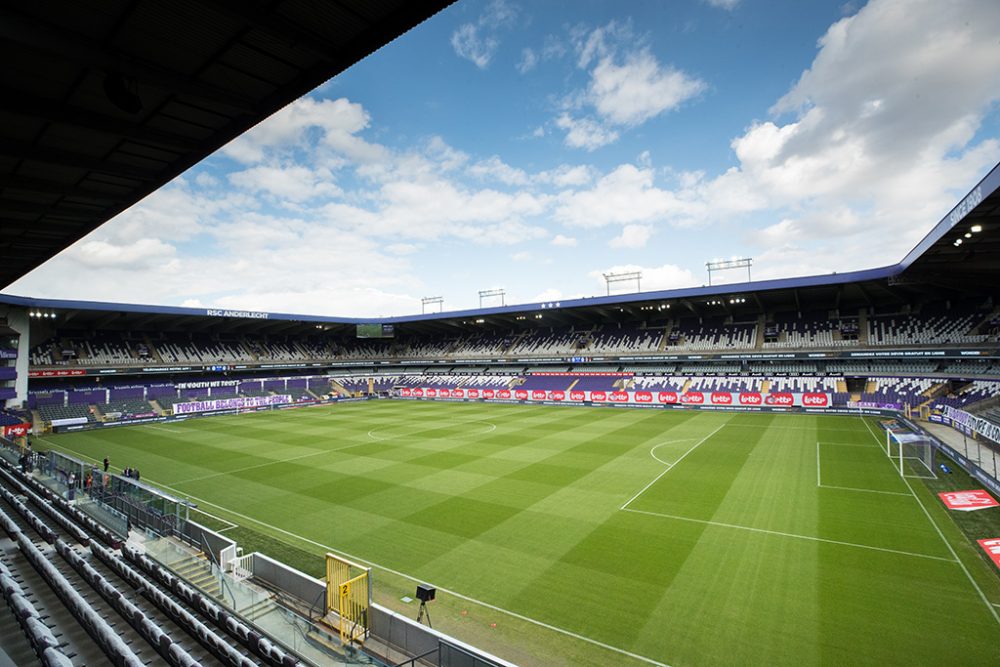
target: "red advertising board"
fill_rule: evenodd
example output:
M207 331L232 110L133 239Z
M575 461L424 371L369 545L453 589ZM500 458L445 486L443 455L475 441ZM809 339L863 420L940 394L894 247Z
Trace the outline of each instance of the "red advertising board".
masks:
M827 394L817 393L804 393L802 396L802 405L806 407L827 407L829 403L829 397Z
M658 392L657 400L661 403L668 404L676 404L679 400L677 392Z
M1000 506L1000 504L986 490L966 490L964 491L946 492L938 494L942 501L948 509L963 511L973 511L993 507Z
M790 406L794 405L794 396L790 393L778 392L780 393L773 393L765 395L765 404L771 406Z
M732 394L728 392L712 392L710 398L711 404L716 405L731 405L733 401Z
M401 391L401 396L406 397L407 397L411 396L411 392L412 393L410 388L402 388Z
M40 377L60 377L81 376L86 375L86 369L56 369L54 370L43 370L29 371L28 375L29 378Z
M18 424L6 425L2 427L2 435L7 438L11 439L25 436L30 432L31 426L29 423L22 423Z
M986 552L995 565L1000 569L1000 538L978 539L978 543Z
M691 391L682 393L674 391L647 391L555 390L499 389L456 389L425 387L401 389L402 397L424 397L504 399L513 398L520 401L564 401L627 404L640 405L659 404L663 405L682 404L696 406L727 407L735 406L748 407L766 406L781 407L827 408L832 406L831 395L823 393L804 393L782 392L767 394L756 392L737 393L722 391Z

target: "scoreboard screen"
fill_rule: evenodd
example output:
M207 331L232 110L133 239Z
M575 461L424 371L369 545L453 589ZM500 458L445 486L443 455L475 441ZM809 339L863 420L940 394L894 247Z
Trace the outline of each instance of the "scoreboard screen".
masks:
M391 324L374 323L376 324L357 324L356 335L357 338L390 338L394 337L394 326Z

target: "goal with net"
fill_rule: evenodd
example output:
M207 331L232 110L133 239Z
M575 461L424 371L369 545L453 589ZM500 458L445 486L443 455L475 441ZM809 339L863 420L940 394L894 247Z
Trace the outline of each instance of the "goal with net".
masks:
M935 467L935 454L936 450L931 439L923 435L906 431L895 430L886 428L885 452L902 477L929 478L936 478Z

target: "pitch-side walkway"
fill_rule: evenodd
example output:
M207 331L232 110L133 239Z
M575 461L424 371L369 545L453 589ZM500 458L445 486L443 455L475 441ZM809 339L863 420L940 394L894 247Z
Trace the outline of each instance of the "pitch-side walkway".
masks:
M1000 451L996 451L987 445L975 440L948 426L926 422L920 422L920 425L936 437L952 447L986 472L992 474L995 479L1000 471Z

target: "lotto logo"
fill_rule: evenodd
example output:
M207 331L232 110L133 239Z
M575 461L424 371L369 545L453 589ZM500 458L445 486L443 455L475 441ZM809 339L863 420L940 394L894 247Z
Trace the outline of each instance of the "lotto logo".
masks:
M997 567L1000 568L1000 538L990 538L986 539L978 540L978 544L983 548Z
M826 394L812 393L807 393L802 395L802 401L804 406L821 407L826 407L828 404L828 397Z
M715 405L732 405L732 394L725 392L713 392L710 397L711 403Z
M946 492L938 494L947 508L959 511L972 511L1000 506L1000 504L986 490L965 490L967 491Z
M741 393L739 396L739 401L741 405L761 405L763 401L761 394L757 393Z

